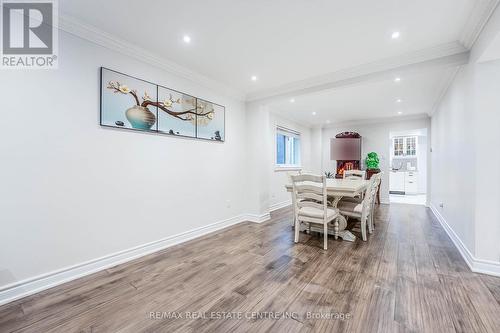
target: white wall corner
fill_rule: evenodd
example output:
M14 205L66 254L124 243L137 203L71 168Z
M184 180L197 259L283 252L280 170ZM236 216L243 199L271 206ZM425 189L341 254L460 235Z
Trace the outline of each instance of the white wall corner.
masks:
M436 207L431 203L430 208L434 215L441 225L454 244L457 249L472 272L486 274L500 277L500 262L489 261L476 258L474 256L454 231Z
M260 223L268 221L271 217L270 213L279 209L291 206L292 202L291 200L288 200L281 202L271 205L270 204L269 210L268 212L261 214L253 214L249 213L244 216L246 216L246 220L252 222L256 223Z
M271 217L269 212L262 214L252 214L250 213L245 215L245 220L248 221L256 223L262 223L267 221L270 220Z
M293 203L292 202L291 200L288 200L274 204L269 207L270 212L272 212L279 209L289 206Z
M454 68L446 75L444 75L441 81L440 86L439 92L433 105L430 113L429 114L430 118L437 111L448 92L454 81L460 71L465 65L461 65Z

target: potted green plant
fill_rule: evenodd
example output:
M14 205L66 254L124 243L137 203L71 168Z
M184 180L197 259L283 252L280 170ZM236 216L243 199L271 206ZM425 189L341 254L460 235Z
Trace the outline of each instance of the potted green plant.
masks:
M366 166L368 170L378 170L379 168L379 158L377 153L375 152L369 152L365 160Z

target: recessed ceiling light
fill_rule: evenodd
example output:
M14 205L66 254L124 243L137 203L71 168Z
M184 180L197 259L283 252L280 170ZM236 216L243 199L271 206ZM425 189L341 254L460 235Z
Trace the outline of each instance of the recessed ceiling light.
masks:
M253 81L257 81L257 76L253 75L255 76L251 76L251 80Z
M394 39L398 39L400 37L400 33L399 31L395 31L391 34L391 38Z
M314 117L317 113L316 112L312 112L312 114Z
M293 99L292 97L290 100L291 103L294 103L295 101L294 97Z
M398 111L397 113L398 115L402 115L404 113L402 111Z
M191 41L191 37L187 35L184 35L183 40L185 43L190 43Z
M332 122L330 120L326 120L326 123L329 124Z
M401 78L400 77L396 77L394 80L394 82L400 82L401 80Z
M402 101L402 99L397 99L396 101L397 103L401 103Z

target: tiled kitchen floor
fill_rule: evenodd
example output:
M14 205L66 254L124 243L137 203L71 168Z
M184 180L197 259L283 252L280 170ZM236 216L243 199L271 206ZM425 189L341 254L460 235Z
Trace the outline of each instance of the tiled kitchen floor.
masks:
M406 195L390 194L390 202L393 203L403 203L408 204L425 205L426 203L426 194L410 195Z

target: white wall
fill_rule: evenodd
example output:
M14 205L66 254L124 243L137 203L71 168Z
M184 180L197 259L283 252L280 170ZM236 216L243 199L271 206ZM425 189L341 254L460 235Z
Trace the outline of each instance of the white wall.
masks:
M478 60L500 31L500 12L497 8L472 50L469 64L461 69L437 111L432 118L432 159L431 202L467 249L478 261L488 261L489 268L496 267L492 263L496 263L497 274L500 274L500 207L500 176L496 169L500 162L498 147L500 143L500 96L497 85L500 81L500 60L480 64ZM438 207L442 202L443 208Z
M324 171L336 172L336 160L330 160L330 139L335 137L336 134L347 131L351 131L359 133L362 137L362 152L363 164L367 154L372 151L378 153L380 160L380 169L384 172L381 185L381 201L385 203L389 203L389 181L390 159L390 145L391 147L390 133L393 132L429 128L430 122L428 118L420 118L416 119L403 119L394 121L390 121L346 124L341 126L335 125L323 129L322 142L323 149L322 164Z
M475 207L474 199L475 195L476 167L475 163L476 149L475 141L477 134L475 130L475 117L470 116L470 108L467 104L468 89L465 77L471 74L464 70L456 78L454 84L443 101L438 111L432 117L431 152L431 182L430 201L433 206L437 208L467 247L474 253L475 243L474 211ZM443 208L439 207L443 203Z
M246 152L247 173L244 175L247 179L248 187L243 195L247 197L249 212L252 214L261 215L269 212L269 167L272 159L271 154L272 144L270 140L270 113L267 106L253 103L246 104L247 133Z
M312 172L320 174L324 172L322 156L323 156L323 139L322 141L323 133L323 129L320 127L313 127L311 130L311 163L310 167Z
M247 199L244 194L247 169L245 151L246 140L245 107L243 103L110 50L61 32L59 70L2 71L0 81L2 120L0 135L0 210L1 214L0 251L0 287L15 282L103 256L242 214L246 211ZM225 105L226 109L226 143L218 143L103 128L99 126L99 66L104 66Z
M429 143L428 136L419 135L417 138L417 143L418 147L417 158L418 182L418 193L427 193L428 174L427 176L428 167Z
M500 96L499 92L500 72L500 60L484 64L478 65L475 72L476 79L477 103L476 138L476 170L477 174L475 186L476 200L475 216L476 222L476 256L482 259L500 262L500 174L494 171L500 164L500 119Z
M269 142L274 143L276 142L276 129L278 125L295 131L301 133L301 165L303 170L309 171L313 172L312 153L312 146L311 130L309 127L301 125L272 113L270 114L269 129ZM289 181L286 171L281 170L276 170L276 149L275 144L272 144L270 148L270 153L271 158L268 166L269 178L269 204L271 207L286 202L291 202L291 194L285 190L285 186Z

